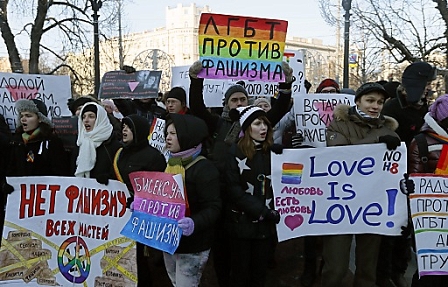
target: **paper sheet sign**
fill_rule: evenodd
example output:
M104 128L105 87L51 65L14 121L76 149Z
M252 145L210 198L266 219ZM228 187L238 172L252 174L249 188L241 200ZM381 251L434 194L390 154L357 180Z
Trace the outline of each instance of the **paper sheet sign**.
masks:
M198 76L205 78L220 78L271 81L282 82L284 77L281 67L288 23L283 20L266 19L260 18L204 13L201 16L199 26L199 51L200 59L204 68Z

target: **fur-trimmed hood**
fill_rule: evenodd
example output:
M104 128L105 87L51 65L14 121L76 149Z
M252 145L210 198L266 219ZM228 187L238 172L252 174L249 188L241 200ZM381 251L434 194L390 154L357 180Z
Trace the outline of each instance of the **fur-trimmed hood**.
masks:
M398 121L391 117L381 114L379 118L375 119L366 119L361 117L356 111L355 107L343 104L338 104L335 108L333 112L333 116L334 120L338 121L342 121L346 122L351 120L353 117L357 117L359 120L363 120L366 124L371 125L383 125L390 129L390 130L394 131L399 127Z

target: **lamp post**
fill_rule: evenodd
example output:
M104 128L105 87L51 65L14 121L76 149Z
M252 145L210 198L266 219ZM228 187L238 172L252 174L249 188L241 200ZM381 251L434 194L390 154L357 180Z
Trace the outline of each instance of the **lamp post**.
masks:
M94 94L96 98L98 98L100 82L100 71L99 50L99 38L98 19L99 17L98 12L99 10L102 6L102 1L100 0L90 0L92 7L93 12L92 17L93 17L94 35L94 65L95 81Z
M342 0L342 6L345 11L344 18L345 19L344 24L344 53L343 74L343 88L349 88L349 38L350 22L350 18L351 0Z

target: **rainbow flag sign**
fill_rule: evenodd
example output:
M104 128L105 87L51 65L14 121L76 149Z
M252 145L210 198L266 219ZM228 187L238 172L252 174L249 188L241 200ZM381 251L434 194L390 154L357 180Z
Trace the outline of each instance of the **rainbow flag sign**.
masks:
M213 79L236 79L257 80L273 82L282 82L284 77L281 66L282 61L288 23L287 21L270 19L225 15L220 14L202 13L199 25L199 53L203 68L198 77Z

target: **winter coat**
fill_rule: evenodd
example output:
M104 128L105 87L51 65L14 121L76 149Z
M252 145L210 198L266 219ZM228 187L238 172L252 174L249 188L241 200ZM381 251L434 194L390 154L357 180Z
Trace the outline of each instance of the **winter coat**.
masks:
M213 236L215 232L215 225L221 211L221 205L219 181L219 172L210 160L206 159L202 159L195 163L185 171L185 180L186 190L190 211L190 216L194 222L194 231L192 235L188 236L182 236L178 247L175 253L196 253L210 249L213 242Z
M421 129L421 133L425 134L425 137L428 148L428 152L427 156L428 160L425 171L425 164L422 162L418 147L417 141L413 139L409 147L408 154L408 173L433 173L436 169L440 154L443 147L443 143L439 140L433 137L429 136L429 132L448 138L448 133L433 119L429 113L424 117L425 123Z
M99 176L106 176L111 179L114 179L113 172L113 163L114 157L117 151L121 146L120 142L116 138L116 137L112 131L111 136L99 146L96 149L96 160L95 164L93 168L90 172L90 178L96 178ZM76 146L72 154L71 167L70 175L74 175L76 170L76 162L79 152L79 148L80 147Z
M17 132L14 136L10 144L10 159L6 174L9 176L69 176L69 167L67 155L62 142L50 128L43 128L43 124L41 124L42 132L34 139L30 140L27 144L23 141L21 132Z
M399 98L392 98L385 103L382 112L383 115L389 116L393 118L397 121L399 125L396 131L402 141L406 142L406 146L408 146L414 137L420 130L424 122L423 118L428 111L428 107L426 103L419 109L409 106L402 107L400 103Z
M156 171L163 172L166 167L165 157L156 149L149 145L148 138L150 130L150 125L144 117L135 115L131 115L123 118L123 124L128 125L132 132L134 139L130 144L124 146L120 153L117 161L117 165L119 173L124 182L127 186L132 196L134 193L131 182L129 178L129 174L136 171ZM115 172L115 176L118 178Z
M393 131L397 129L398 125L397 121L390 117L381 115L379 118L373 119L367 119L362 117L356 112L355 107L351 107L347 105L340 104L335 107L333 115L333 119L327 128L326 138L327 146L338 146L362 144L379 143L379 136L390 135L400 137Z
M273 129L274 131L273 135L274 143L277 144L282 144L283 142L283 136L286 130L292 126L294 125L295 127L295 120L294 109L292 106L291 108L281 119L274 127Z
M261 239L270 237L275 224L267 220L260 220L260 216L265 216L273 206L273 194L270 177L271 173L271 157L270 152L266 153L259 148L252 159L248 159L235 143L231 148L228 155L226 176L227 182L227 190L226 190L228 201L226 205L225 215L226 227L231 237L249 239Z

